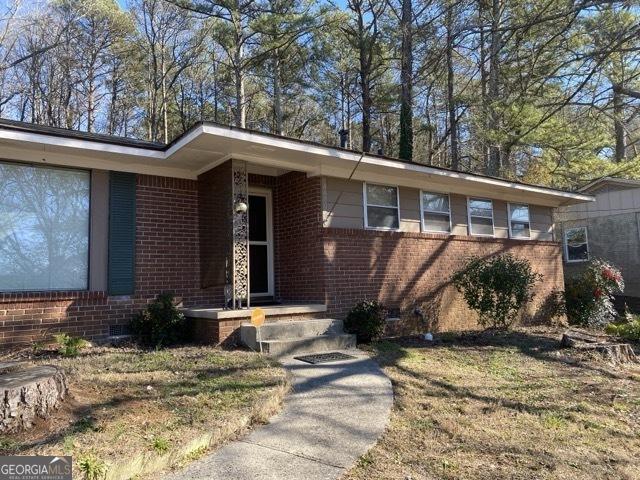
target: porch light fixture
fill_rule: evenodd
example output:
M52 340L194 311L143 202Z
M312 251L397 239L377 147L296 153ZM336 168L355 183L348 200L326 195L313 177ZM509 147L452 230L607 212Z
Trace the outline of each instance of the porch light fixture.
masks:
M238 214L242 214L247 212L248 208L247 204L244 202L237 202L235 206L235 213Z

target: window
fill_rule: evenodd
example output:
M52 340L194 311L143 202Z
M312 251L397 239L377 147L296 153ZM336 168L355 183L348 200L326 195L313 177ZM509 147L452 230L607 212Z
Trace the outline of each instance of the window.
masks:
M468 198L468 211L469 231L471 235L486 236L494 236L493 213L493 206L491 200Z
M567 262L577 262L586 261L589 259L589 255L587 231L586 227L579 227L573 228L566 229L564 233L565 257Z
M422 227L425 232L442 232L447 233L451 232L450 200L448 194L421 192Z
M508 204L509 224L509 229L510 237L518 239L530 239L530 225L529 206L526 204L512 204Z
M394 186L389 186L364 183L364 214L365 228L384 229L399 229L399 211L398 188Z
M0 162L0 291L10 291L75 290L88 288L88 276L90 185L90 172L69 169L42 167Z

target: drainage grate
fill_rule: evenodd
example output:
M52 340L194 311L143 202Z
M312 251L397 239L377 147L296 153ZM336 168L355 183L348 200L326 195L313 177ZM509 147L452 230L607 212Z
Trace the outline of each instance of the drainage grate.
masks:
M354 359L355 357L345 354L338 352L330 352L326 353L323 353L306 355L302 356L294 357L294 359L302 361L308 363L313 364L317 364L335 361L341 360Z
M121 336L128 335L130 334L129 327L128 325L110 325L109 328L109 336Z

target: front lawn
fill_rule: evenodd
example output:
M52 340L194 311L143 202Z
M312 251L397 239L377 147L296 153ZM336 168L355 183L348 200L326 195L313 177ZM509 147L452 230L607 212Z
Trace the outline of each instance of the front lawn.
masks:
M254 423L263 422L278 409L287 388L286 372L270 359L254 353L237 351L231 352L211 347L184 347L157 351L146 351L133 348L91 348L75 358L37 357L34 363L60 365L67 374L71 394L53 418L24 433L0 437L0 454L39 455L73 455L75 478L91 477L88 473L107 467L109 478L128 478L185 463L238 434Z
M446 336L430 345L418 340L382 341L374 347L374 354L394 384L395 404L388 430L378 443L347 475L347 479L524 479L640 479L640 366L613 369L602 361L567 357L569 353L558 349L559 333L520 331L506 334L476 334Z

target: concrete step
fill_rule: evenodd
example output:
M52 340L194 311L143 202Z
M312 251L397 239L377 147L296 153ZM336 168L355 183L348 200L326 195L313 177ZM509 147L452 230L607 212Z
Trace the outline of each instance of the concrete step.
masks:
M316 353L321 352L352 349L356 347L356 336L351 334L343 334L318 335L300 338L289 338L266 340L260 342L263 352L276 357L301 354L306 353Z
M258 347L258 340L264 341L269 340L290 339L312 337L322 335L335 335L344 333L342 320L328 319L307 319L309 320L289 321L285 321L266 323L260 327L259 332L252 324L243 324L241 327L241 341L246 345L253 349Z

